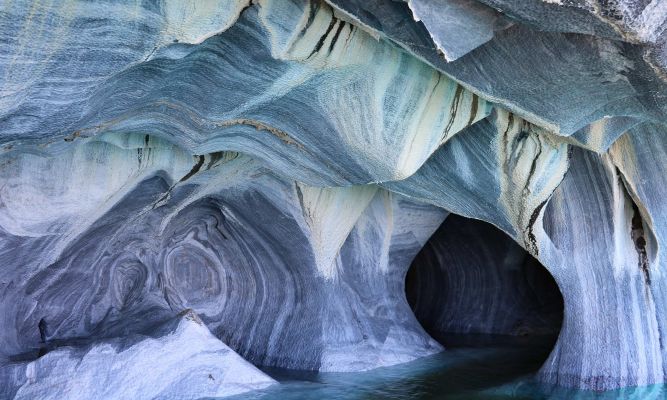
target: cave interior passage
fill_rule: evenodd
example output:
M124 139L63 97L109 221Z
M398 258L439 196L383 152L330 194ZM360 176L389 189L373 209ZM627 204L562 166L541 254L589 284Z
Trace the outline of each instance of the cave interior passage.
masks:
M542 363L557 340L563 317L563 298L551 274L533 257L501 230L486 222L450 214L415 258L406 276L406 297L418 320L427 332L447 348L466 346L485 346L498 344L527 345L532 348L533 355L541 353ZM542 351L535 351L535 344Z

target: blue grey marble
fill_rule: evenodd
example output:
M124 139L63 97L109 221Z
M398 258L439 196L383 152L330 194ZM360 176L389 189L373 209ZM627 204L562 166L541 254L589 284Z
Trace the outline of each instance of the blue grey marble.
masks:
M128 155L137 168L146 168L144 176L133 175L135 185L112 206L82 229L83 221L76 221L53 241L29 241L9 232L3 232L3 291L3 322L16 328L2 331L3 357L10 360L21 354L36 354L44 348L64 346L81 338L100 340L146 330L184 309L194 309L217 337L254 364L328 371L362 370L406 361L442 350L440 345L423 332L404 298L403 279L412 259L447 213L435 207L408 201L374 186L363 188L314 188L280 178L258 162L236 153L204 157L200 172L173 179L158 165L159 153L151 154L151 148L144 149L146 158L138 158L136 149L122 149L112 145L81 141L79 147L105 165L101 169L111 169L118 153ZM326 248L334 243L333 231L326 221L331 210L337 223L344 224L349 213L351 219L330 259ZM40 246L40 251L18 259L12 249L17 241L23 246ZM49 193L51 202L62 201L53 192ZM318 242L322 230L327 234L325 243ZM360 201L358 206L345 204L349 201ZM110 180L98 182L102 186L111 184ZM99 152L113 155L105 159ZM26 169L36 165L27 161ZM53 254L53 262L44 258ZM21 270L21 278L12 274Z
M12 363L2 367L4 375L3 387L0 391L4 398L27 399L62 399L121 398L144 399L191 399L206 396L219 398L265 388L278 383L244 360L211 334L195 312L186 309L184 312L153 329L150 334L133 334L75 346L63 346L53 349L34 361Z
M665 103L665 71L661 64L649 61L645 54L662 54L643 45L611 40L600 36L556 32L548 29L544 31L520 24L496 33L494 39L459 59L449 62L438 54L437 47L430 39L430 34L436 34L413 20L407 3L384 8L384 2L361 2L350 0L329 0L335 6L348 13L356 14L358 22L399 45L453 78L480 96L499 103L528 120L548 128L557 134L569 136L606 116L634 117L643 120L665 121L666 112ZM655 13L657 21L665 15L665 4L657 1L645 14ZM510 2L518 5L543 2ZM546 20L550 20L548 13L539 15Z
M186 309L192 309L215 337L252 364L327 371L358 371L407 361L443 350L420 326L405 297L404 282L410 264L449 213L482 220L502 230L552 274L564 299L563 326L555 348L539 373L540 379L565 386L601 390L664 382L667 352L661 344L667 323L664 275L667 108L667 5L659 0L613 2L476 0L392 0L110 1L33 2L25 0L0 5L0 267L0 387L27 381L25 364L44 372L44 385L59 381L51 363L77 363L66 348L100 349L111 341L126 341L151 331L166 346L169 339L159 327ZM497 271L493 257L483 258L478 271ZM450 245L434 248L433 259L445 259ZM200 367L186 363L174 381ZM471 314L464 319L478 323L489 316ZM510 307L491 295L489 305ZM465 307L445 311L463 318ZM490 243L480 253L498 254ZM6 396L34 393L27 387ZM95 375L101 362L82 372ZM505 332L509 323L492 319Z

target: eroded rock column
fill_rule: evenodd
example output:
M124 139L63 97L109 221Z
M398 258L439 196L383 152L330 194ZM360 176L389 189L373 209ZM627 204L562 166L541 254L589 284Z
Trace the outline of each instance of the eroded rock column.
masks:
M554 276L563 294L565 305L565 314L561 334L554 350L540 372L542 380L560 385L602 390L626 386L658 383L664 381L663 350L660 328L662 324L661 301L656 301L653 287L662 285L662 280L651 260L655 258L656 244L650 228L628 190L624 177L608 155L601 156L581 150L574 150L570 163L570 170L546 207L544 213L544 235L540 241L540 258Z

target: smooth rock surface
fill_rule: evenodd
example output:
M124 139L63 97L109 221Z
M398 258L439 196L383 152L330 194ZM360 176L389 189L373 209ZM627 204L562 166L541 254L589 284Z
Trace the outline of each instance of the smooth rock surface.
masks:
M162 325L184 309L193 309L213 334L253 364L325 371L358 371L402 362L443 350L421 327L404 297L405 275L412 261L449 213L485 221L500 229L546 268L558 285L564 301L563 326L556 346L539 374L540 380L561 385L600 390L664 382L667 352L661 344L667 323L664 276L667 223L664 203L667 171L667 3L658 0L605 2L482 0L324 0L203 1L191 4L178 1L105 1L33 2L25 0L0 5L0 263L0 387L25 375L13 365L37 355L42 347L82 341L95 348L110 340L127 340ZM483 321L488 315L464 315L466 321ZM72 358L64 354L57 359L70 366Z
M3 231L3 261L15 267L3 269L3 320L16 330L2 330L3 356L8 358L39 346L41 341L64 341L75 338L103 339L148 329L183 309L194 309L214 334L250 361L262 365L331 371L362 370L409 360L439 351L442 347L424 333L408 306L403 293L403 278L411 261L447 213L435 207L410 201L375 186L320 189L280 178L253 159L234 153L179 158L172 147L163 148L148 139L148 147L132 148L129 138L124 147L82 139L61 163L39 163L30 156L18 165L25 174L7 181L28 187L4 192L5 206L17 213L41 215L42 219L12 225L9 211L7 223L15 232ZM39 211L40 203L23 204L20 200L28 192L34 199L50 197L52 204L64 204L63 211L76 209L80 214L78 220L61 211L58 218ZM33 184L26 176L32 171L51 167L54 174L72 174L51 182L52 186ZM71 199L71 185L79 180L91 190L88 198ZM81 157L95 157L100 169L81 171L76 161ZM15 258L14 243L21 243L27 254L20 259ZM18 229L31 229L32 240L23 239ZM56 236L39 229L57 227Z
M277 382L247 362L211 334L204 324L194 312L187 310L155 329L148 335L131 335L97 342L87 346L58 346L36 360L26 363L11 365L12 370L20 372L3 391L7 398L22 399L116 399L121 398L144 399L196 399L204 397L225 397L268 387Z

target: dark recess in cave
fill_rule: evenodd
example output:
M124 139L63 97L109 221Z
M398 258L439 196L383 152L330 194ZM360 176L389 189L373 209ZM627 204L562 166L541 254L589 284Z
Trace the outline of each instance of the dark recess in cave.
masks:
M418 320L427 332L447 348L458 347L479 347L501 345L531 348L531 355L538 367L546 358L554 345L561 327L563 315L563 298L551 274L534 258L502 231L488 223L451 214L446 219L415 258L406 276L406 293L407 299Z

